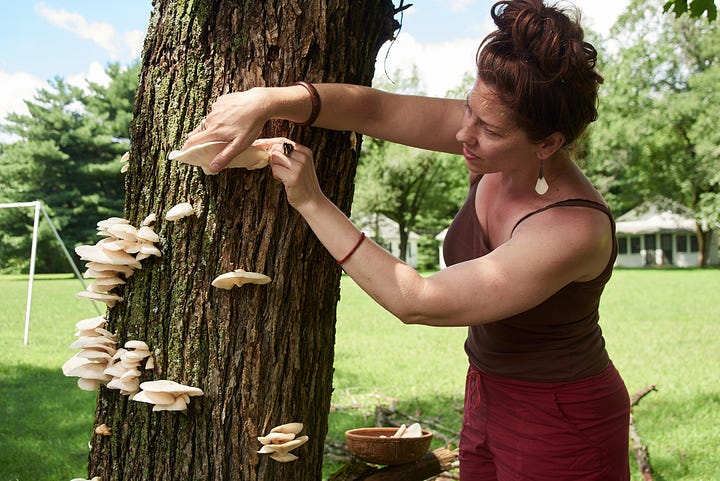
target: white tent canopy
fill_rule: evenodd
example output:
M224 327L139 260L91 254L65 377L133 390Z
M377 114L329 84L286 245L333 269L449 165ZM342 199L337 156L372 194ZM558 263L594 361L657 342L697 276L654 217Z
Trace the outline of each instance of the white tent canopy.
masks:
M24 345L27 346L29 341L29 328L35 267L35 263L37 251L37 242L39 221L41 212L51 228L76 276L85 288L85 283L72 258L54 225L41 202L36 200L32 202L8 203L0 204L0 209L9 208L21 208L34 207L34 213L33 231L31 252L29 274L26 309L24 336Z

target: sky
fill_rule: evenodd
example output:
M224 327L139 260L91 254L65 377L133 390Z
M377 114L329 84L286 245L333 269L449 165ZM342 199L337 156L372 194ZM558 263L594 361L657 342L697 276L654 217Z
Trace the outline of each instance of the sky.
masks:
M107 81L104 71L108 64L115 61L124 66L140 55L152 8L151 0L0 0L0 120L9 112L27 113L23 100L32 98L37 89L47 87L47 81L59 76L75 85L84 86L87 80L102 83ZM475 52L483 37L493 29L489 14L493 0L403 0L414 5L404 12L402 29L387 54L388 44L379 52L376 73L388 72L390 82L398 70L408 72L413 65L417 67L423 90L428 94L441 96L459 85L465 72L473 74ZM606 37L611 26L628 4L630 0L573 0L582 13L583 25Z

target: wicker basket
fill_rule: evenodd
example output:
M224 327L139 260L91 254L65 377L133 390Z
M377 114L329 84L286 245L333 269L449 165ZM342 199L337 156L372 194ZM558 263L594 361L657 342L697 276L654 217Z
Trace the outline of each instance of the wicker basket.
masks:
M359 428L346 431L345 435L347 446L351 453L365 462L382 465L394 465L414 462L420 458L428 451L433 436L431 432L423 430L421 437L392 438L398 428L374 427L376 428Z

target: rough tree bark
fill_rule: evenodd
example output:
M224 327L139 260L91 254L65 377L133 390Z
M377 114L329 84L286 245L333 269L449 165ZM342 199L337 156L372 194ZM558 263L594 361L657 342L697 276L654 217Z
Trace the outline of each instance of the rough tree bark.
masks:
M149 404L130 401L115 390L100 388L94 423L111 426L113 436L92 438L88 474L109 481L320 479L323 447L332 387L334 333L341 271L304 223L285 201L283 188L267 171L231 170L207 177L198 169L166 160L170 151L181 147L186 134L195 127L218 95L251 87L288 85L297 80L350 82L369 85L379 47L392 36L397 27L392 0L234 0L156 0L145 45L131 137L131 159L126 181L126 216L136 227L148 213L156 213L162 258L143 261L143 268L130 277L122 293L126 300L110 310L108 327L117 331L120 345L132 338L146 341L156 353L155 370L144 372L142 380L167 379L202 388L206 395L193 398L187 412L152 412ZM319 179L327 196L349 212L360 140L356 134L298 127L286 122L271 122L263 135L286 135L314 148ZM255 452L260 448L256 437L285 422L303 422L310 442L294 451L301 459L283 465ZM268 274L274 281L264 286L250 285L228 291L213 288L209 283L219 274L238 268ZM164 220L164 212L179 202L192 202L198 215L173 223Z

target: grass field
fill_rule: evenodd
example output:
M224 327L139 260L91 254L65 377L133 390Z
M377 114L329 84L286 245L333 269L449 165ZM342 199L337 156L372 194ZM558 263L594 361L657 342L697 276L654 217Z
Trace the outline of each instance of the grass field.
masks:
M720 336L720 270L617 270L601 306L601 320L611 356L624 377L631 394L652 383L658 387L634 409L635 420L644 443L648 445L656 481L701 481L720 480L720 373L718 343ZM68 276L36 276L29 345L22 346L27 278L4 276L0 278L0 468L0 481L62 481L85 475L87 444L94 412L95 394L77 390L74 379L64 378L59 367L75 352L69 349L76 320L97 315L91 302L75 298L73 294L82 288L79 281ZM329 439L341 443L346 428L373 425L375 405L396 403L398 411L429 418L453 429L459 429L466 361L463 351L464 329L443 329L404 325L377 307L349 279L344 277L338 315L333 409L331 413ZM633 480L641 479L632 464ZM336 468L328 461L326 473Z

